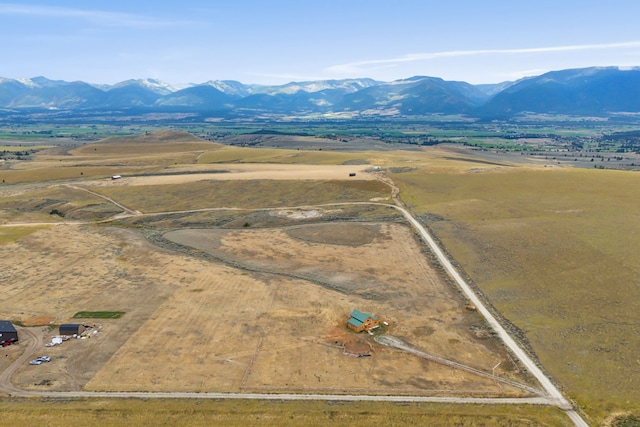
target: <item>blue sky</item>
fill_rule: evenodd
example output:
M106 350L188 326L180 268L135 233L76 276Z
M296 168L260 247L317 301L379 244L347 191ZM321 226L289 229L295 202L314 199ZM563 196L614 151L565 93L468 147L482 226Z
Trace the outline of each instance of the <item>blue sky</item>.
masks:
M640 1L456 0L441 1L419 0L228 0L224 1L70 0L29 0L6 2L0 0L0 76L10 78L43 76L53 79L111 84L133 78L155 78L171 83L201 83L210 80L238 80L244 83L279 84L296 81L366 77L387 82L420 74L473 83L495 83L561 69L594 66L640 66Z

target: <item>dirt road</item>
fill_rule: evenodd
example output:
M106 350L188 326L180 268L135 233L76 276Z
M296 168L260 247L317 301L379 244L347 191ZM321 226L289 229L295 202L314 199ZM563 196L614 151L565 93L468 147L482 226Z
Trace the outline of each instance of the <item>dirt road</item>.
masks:
M13 385L11 381L11 378L18 368L26 363L29 358L31 358L38 349L43 347L43 341L41 336L39 336L31 330L27 328L17 327L17 329L21 338L19 343L27 342L27 346L25 349L23 354L13 363L2 372L0 374L0 392L4 392L12 395L17 396L24 392Z
M418 232L436 256L441 264L462 290L466 296L483 316L504 343L523 364L528 370L538 381L554 404L565 411L572 420L576 426L587 427L588 425L573 408L571 404L553 383L547 375L545 375L529 356L513 339L495 317L485 306L482 301L474 291L466 282L454 267L452 263L440 248L427 230L405 209L399 206L393 206L397 209L402 212L405 217Z

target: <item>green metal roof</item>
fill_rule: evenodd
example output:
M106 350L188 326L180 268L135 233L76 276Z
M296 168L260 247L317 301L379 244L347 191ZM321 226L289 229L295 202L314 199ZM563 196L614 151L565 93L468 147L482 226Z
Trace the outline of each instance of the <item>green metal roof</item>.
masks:
M354 325L352 326L358 327L362 325L363 323L363 322L356 319L352 317L348 320L348 323Z
M367 318L370 318L377 321L378 319L374 316L370 314L362 312L356 309L354 309L351 314L351 318L358 320L361 324L365 322Z

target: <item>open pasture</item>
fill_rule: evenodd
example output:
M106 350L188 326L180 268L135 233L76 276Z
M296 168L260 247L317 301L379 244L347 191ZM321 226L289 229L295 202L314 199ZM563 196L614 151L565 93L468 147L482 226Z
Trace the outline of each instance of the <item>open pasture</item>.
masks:
M26 223L33 222L61 222L65 220L98 220L107 218L122 211L118 208L104 199L72 185L55 184L46 186L42 185L24 186L20 191L16 191L15 187L0 188L0 222L22 222Z
M637 350L640 346L640 320L636 303L640 298L640 263L637 255L640 251L637 237L640 233L640 190L637 173L629 172L574 169L515 168L451 173L425 170L391 174L400 187L403 200L417 213L423 214L426 222L473 281L504 316L519 327L546 369L587 412L600 422L612 411L640 410L640 361Z
M197 399L191 400L167 399L90 399L37 401L12 399L0 402L0 410L7 419L11 419L11 425L17 427L30 427L36 425L76 425L106 427L126 425L145 426L167 425L180 426L199 426L222 425L232 427L243 427L248 425L321 427L332 424L351 426L366 424L387 425L454 425L463 427L494 426L568 426L566 416L556 408L514 407L510 405L480 405L466 406L446 404L400 404L380 402L319 402L313 401L293 402L236 400L213 400Z
M329 165L356 164L368 164L368 153L356 152L339 152L316 150L315 151L272 148L255 148L233 147L225 147L224 149L213 151L208 151L199 157L198 163L258 163L281 164Z
M9 267L2 273L12 281L4 289L1 316L27 324L34 318L52 318L53 324L69 322L78 311L125 311L126 315L118 319L100 319L100 334L89 340L75 340L49 350L53 362L35 370L28 366L20 368L12 381L22 388L37 390L290 391L444 394L483 395L521 395L523 391L497 386L496 382L429 362L401 352L378 346L368 337L346 331L346 316L355 306L375 313L390 323L388 331L429 352L488 371L499 361L504 362L499 373L526 383L527 377L517 373L499 344L489 337L475 334L484 325L476 313L467 311L455 292L432 266L405 225L384 223L354 224L329 223L281 230L273 229L173 232L166 237L212 255L221 262L152 246L133 230L62 225L31 234L0 249ZM345 357L340 345L350 341L372 346L372 358ZM345 229L354 228L350 240L344 240ZM50 336L56 332L46 328L39 333ZM148 369L158 364L168 369ZM378 259L374 265L365 260Z
M388 197L389 191L387 186L380 182L372 180L341 181L337 180L303 180L305 181L268 179L236 180L219 180L218 174L211 174L215 179L190 182L188 176L185 184L147 185L121 185L92 187L93 190L112 198L129 207L145 213L167 212L213 208L265 208L346 202L365 202L375 198Z
M516 373L498 344L489 338L475 336L472 326L483 327L477 314L464 309L456 294L429 265L407 228L399 225L337 223L295 227L287 232L275 229L237 230L184 230L171 232L166 237L172 241L210 254L223 262L201 265L176 283L177 288L84 387L89 390L220 391L300 391L389 393L456 393L490 395L519 394L518 390L500 389L494 382L425 362L413 356L381 347L363 337L347 332L344 326L346 315L355 307L363 307L388 320L391 334L397 334L420 348L488 371L500 360L504 361L503 375L513 375L521 381L527 380ZM366 359L346 357L338 346L348 340L371 342L374 356ZM346 227L353 228L355 237L347 244L341 239ZM146 369L152 363L172 368L160 370ZM315 238L320 226L324 242ZM373 258L380 260L373 265L365 261Z

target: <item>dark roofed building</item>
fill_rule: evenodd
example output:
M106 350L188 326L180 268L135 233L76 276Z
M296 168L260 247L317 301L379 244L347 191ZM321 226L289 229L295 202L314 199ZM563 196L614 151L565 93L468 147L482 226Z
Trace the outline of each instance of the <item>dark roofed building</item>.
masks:
M62 335L79 335L83 332L85 328L82 324L61 324L59 327L59 334Z
M379 326L379 322L377 318L370 314L361 312L355 308L351 314L349 319L347 322L347 327L357 332L360 332L365 330L369 330Z
M16 329L13 324L9 321L5 320L0 320L0 345L4 345L19 341L18 340L18 334Z

